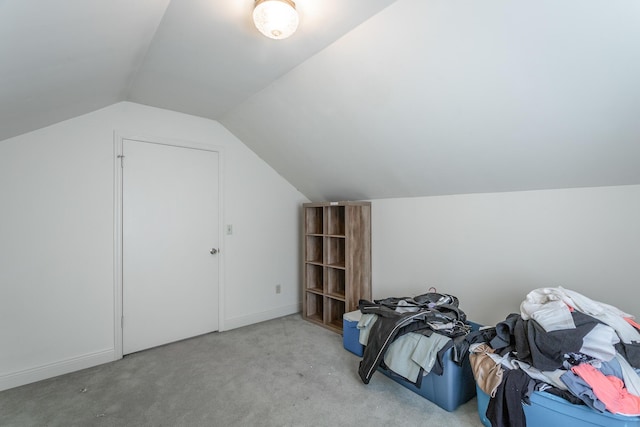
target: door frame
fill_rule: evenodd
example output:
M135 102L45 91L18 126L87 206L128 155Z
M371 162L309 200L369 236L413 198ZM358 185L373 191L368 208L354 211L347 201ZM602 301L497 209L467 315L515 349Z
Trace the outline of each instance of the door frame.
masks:
M218 273L218 331L224 330L224 260L224 236L223 229L224 219L223 215L224 187L224 148L218 145L164 138L133 133L126 133L119 131L114 131L114 268L114 360L121 359L123 355L123 250L123 176L122 161L126 162L126 158L120 158L123 154L123 141L127 140L214 152L218 153L218 234L219 238L218 247L219 251L217 259L219 264Z

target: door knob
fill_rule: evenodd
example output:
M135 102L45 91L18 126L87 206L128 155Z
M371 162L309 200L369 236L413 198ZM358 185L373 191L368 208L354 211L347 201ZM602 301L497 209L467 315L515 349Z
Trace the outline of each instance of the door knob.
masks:
M218 253L218 249L216 248L211 248L210 250L210 254L214 255Z

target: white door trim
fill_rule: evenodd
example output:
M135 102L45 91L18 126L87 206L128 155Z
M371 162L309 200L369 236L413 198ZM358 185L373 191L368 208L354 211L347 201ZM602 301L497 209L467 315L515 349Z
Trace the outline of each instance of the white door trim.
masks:
M223 147L215 145L156 137L115 131L114 136L114 279L114 360L121 359L123 355L123 331L122 327L123 305L123 246L122 211L123 181L121 162L127 159L120 159L123 154L123 139L165 145L217 152L219 160L218 171L218 216L219 250L218 257L219 261L218 278L219 313L218 330L224 331L224 263L225 255L223 226L224 222L223 209L224 193L224 151Z

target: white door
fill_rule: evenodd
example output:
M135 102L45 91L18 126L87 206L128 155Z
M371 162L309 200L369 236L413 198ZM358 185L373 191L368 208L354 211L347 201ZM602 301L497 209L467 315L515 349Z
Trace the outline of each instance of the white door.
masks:
M182 339L218 330L218 256L216 252L218 245L218 152L123 139L122 199L122 249L123 355Z

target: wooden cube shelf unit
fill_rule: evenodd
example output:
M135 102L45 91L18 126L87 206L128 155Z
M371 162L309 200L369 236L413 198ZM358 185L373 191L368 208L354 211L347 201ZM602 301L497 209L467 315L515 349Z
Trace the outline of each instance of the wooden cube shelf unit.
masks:
M342 319L344 313L356 310L360 299L371 299L371 202L327 202L325 203L309 203L303 204L303 312L303 318L337 332L342 333Z

